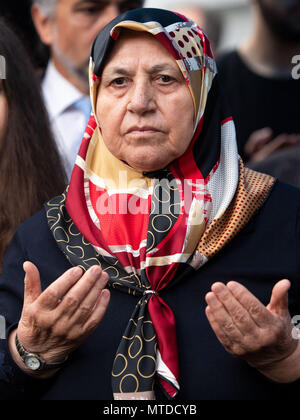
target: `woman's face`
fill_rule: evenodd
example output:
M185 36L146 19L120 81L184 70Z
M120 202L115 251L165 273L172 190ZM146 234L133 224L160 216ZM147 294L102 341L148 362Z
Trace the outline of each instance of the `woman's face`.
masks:
M8 114L7 105L7 101L4 93L3 86L3 82L0 78L0 148L3 141L6 133L7 127Z
M192 138L194 110L192 97L187 84L176 62L169 52L151 34L135 32L126 32L121 35L103 71L97 97L96 112L106 146L113 155L135 169L143 171L151 171L162 169L185 152Z

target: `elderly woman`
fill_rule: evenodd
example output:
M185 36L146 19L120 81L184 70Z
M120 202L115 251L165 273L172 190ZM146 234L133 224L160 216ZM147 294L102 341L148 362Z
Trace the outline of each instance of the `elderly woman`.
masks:
M237 153L234 124L223 102L209 41L198 26L181 15L158 9L141 9L122 14L100 32L93 45L90 72L91 99L93 111L82 142L68 191L46 204L45 209L23 224L15 236L7 255L1 280L0 313L5 316L8 326L6 347L3 351L2 374L9 386L21 389L32 398L51 399L156 399L170 398L193 399L261 399L290 398L299 391L300 361L297 329L292 326L290 314L299 314L299 191L278 182L268 176L245 169ZM24 290L22 264L26 273Z

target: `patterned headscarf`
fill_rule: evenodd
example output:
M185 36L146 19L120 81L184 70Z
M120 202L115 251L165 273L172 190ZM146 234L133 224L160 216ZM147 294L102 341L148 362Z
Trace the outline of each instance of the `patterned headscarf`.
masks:
M46 204L49 226L58 245L72 264L81 266L85 270L95 264L100 264L109 275L108 287L133 295L137 302L126 329L121 336L112 368L112 386L115 399L154 399L154 380L159 381L167 395L172 398L178 393L180 386L175 318L172 310L160 296L160 292L179 283L184 287L184 279L200 268L232 239L246 224L268 195L275 179L246 169L237 153L234 123L221 98L215 61L206 35L196 24L183 16L164 10L144 8L128 12L116 18L99 33L93 45L90 67L90 91L93 110L82 141L68 191ZM102 71L120 33L124 29L150 34L168 50L180 68L192 95L194 106L194 134L186 152L167 167L153 173L140 173L119 160L109 152L101 136L101 123L95 115L95 107Z

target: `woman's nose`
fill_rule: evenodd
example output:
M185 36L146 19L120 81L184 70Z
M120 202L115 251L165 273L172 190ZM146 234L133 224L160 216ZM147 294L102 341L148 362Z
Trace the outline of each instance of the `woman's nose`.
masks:
M155 108L155 104L153 88L150 83L145 82L141 82L135 84L131 89L130 95L127 107L128 111L140 114L144 114L146 112L152 112Z

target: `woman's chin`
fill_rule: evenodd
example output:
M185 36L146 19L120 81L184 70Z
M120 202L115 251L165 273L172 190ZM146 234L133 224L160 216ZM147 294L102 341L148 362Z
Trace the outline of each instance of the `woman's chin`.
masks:
M169 157L161 155L163 154L152 156L148 154L140 154L136 156L133 157L132 155L127 159L125 161L129 166L136 170L140 172L151 172L160 170L166 168L171 161Z
M134 162L130 163L129 161L128 165L134 169L140 172L151 172L158 171L162 169L166 168L169 162L161 163L150 163L141 162L143 163L137 162L139 163Z

